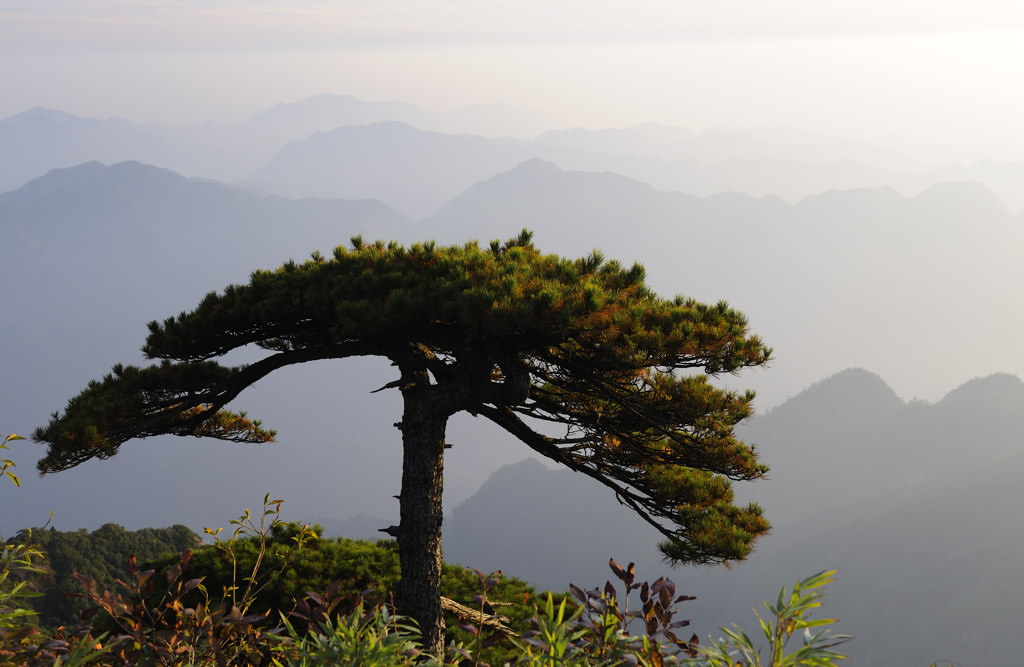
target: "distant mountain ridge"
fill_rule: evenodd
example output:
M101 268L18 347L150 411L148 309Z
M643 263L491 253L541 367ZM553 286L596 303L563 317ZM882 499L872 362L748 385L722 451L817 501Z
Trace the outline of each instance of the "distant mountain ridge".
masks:
M822 164L775 158L724 158L710 163L690 158L665 159L625 153L621 154L534 142L488 139L478 136L425 131L405 123L390 121L346 127L316 133L287 145L246 181L252 186L290 196L354 197L367 196L384 200L412 218L434 215L440 205L466 188L532 158L542 158L566 170L594 173L615 172L660 188L704 197L724 192L743 192L758 196L777 195L791 201L829 189L860 186L879 187L897 178L891 173L844 159ZM912 187L926 187L929 181L917 179Z
M548 160L567 170L620 173L662 189L703 196L724 192L744 192L757 196L775 195L792 202L831 189L892 187L911 196L938 182L972 180L987 185L1015 213L1024 208L1024 164L987 161L967 166L929 167L884 148L785 128L712 129L697 133L683 128L647 123L627 128L596 130L550 130L551 119L496 104L444 112L428 112L402 102L366 102L350 96L327 94L272 107L231 128L213 123L188 126L146 125L119 118L103 120L79 117L58 110L35 108L0 121L0 192L20 186L54 168L69 167L92 159L107 163L134 160L166 167L183 174L231 182L247 181L268 191L291 196L378 198L413 218L433 215L439 205L472 184L533 156ZM435 148L430 165L396 187L373 175L406 173L410 167L394 149L374 150L373 136L354 138L355 128L394 121L446 139ZM494 164L487 158L472 171L445 162L449 151L455 159L470 136L478 139L480 156L510 152L515 159ZM347 127L358 150L338 152L329 159L312 149L312 134L328 134ZM305 142L310 158L274 156L290 142ZM445 189L444 173L450 170L465 172ZM319 167L327 163L344 175L331 180ZM273 167L285 158L302 177ZM406 153L415 154L419 140L407 133ZM519 132L500 132L518 126Z
M504 105L479 106L447 112L425 112L409 104L365 102L350 96L320 95L295 103L277 105L232 128L212 123L183 126L144 124L118 118L102 120L82 117L40 106L0 120L0 192L15 189L55 168L65 168L93 160L110 163L134 160L166 167L190 176L200 176L225 181L240 181L253 173L289 141L304 139L314 132L392 120L410 122L426 130L503 136L498 128L534 127L526 133L533 135L549 122L540 114L524 113Z
M905 407L905 403L880 376L860 368L850 368L815 383L805 390L768 412L762 419L773 421L779 421L806 426L809 415L815 429L827 423L840 430L856 420L873 423L890 417ZM793 414L806 415L802 420L792 419Z
M731 569L685 568L669 572L654 547L660 536L619 504L608 490L566 469L551 469L531 459L499 470L446 521L446 558L483 569L504 567L543 587L597 586L607 577L606 560L635 561L641 578L671 577L685 593L699 596L686 609L700 637L731 621L748 626L759 597L771 599L780 587L825 568L839 568L838 580L825 603L825 614L840 619L837 628L858 638L850 645L851 665L928 664L941 658L955 663L1010 664L1015 654L1011 617L1024 586L1012 572L1009 555L1024 548L1018 512L1020 493L1016 480L1024 463L1024 432L1018 420L1024 405L1024 382L1006 373L967 382L947 394L984 400L951 406L946 399L933 404L902 401L878 375L852 368L813 385L777 408L743 426L743 439L759 444L762 458L773 466L768 479L736 485L740 497L762 503L775 526L746 562Z
M254 173L248 182L254 186L291 196L307 196L357 198L369 197L383 200L414 220L429 215L450 199L483 178L511 168L527 156L520 146L501 144L477 136L445 134L423 131L395 120L361 126L347 126L317 133L286 145L265 165Z
M601 152L640 155L667 160L691 159L708 165L727 161L759 160L768 159L823 164L850 161L890 172L918 172L927 168L924 164L894 151L864 143L827 137L791 128L712 128L701 132L655 123L644 123L633 127L595 130L577 128L545 132L536 138L537 143Z
M262 235L290 235L301 244L300 228L308 224L321 227L348 225L351 233L398 234L410 221L382 203L370 200L354 201L291 200L260 195L212 181L186 178L170 170L136 162L124 162L109 166L94 161L64 169L56 169L16 190L0 194L0 222L5 234L15 233L32 240L36 247L47 248L53 244L42 229L50 228L53 234L68 235L79 229L83 240L93 244L107 244L116 235L139 233L143 229L170 245L154 249L172 254L189 233L216 238L219 229L238 227Z
M380 202L270 198L207 180L189 179L163 169L130 162L106 168L97 162L54 172L18 190L0 195L0 224L25 244L21 261L51 256L43 227L51 225L51 234L82 234L78 249L102 257L111 238L138 238L162 239L154 251L170 255L225 223L247 221L256 237L282 239L233 274L239 279L256 266L275 266L290 252L299 259L314 249L327 250L356 234L405 242L428 239L454 243L509 238L529 226L544 249L576 256L597 248L624 262L642 261L656 290L669 294L680 291L703 300L725 299L747 313L755 330L772 343L782 364L798 359L805 368L803 382L826 373L837 363L856 364L859 357L898 361L889 342L894 335L910 341L928 329L948 331L955 339L991 341L973 344L979 368L1003 366L997 332L1015 326L1016 310L1002 306L1003 286L1024 279L1015 251L1024 241L1024 224L1001 207L984 188L969 184L937 186L934 192L908 198L888 189L829 192L790 205L774 197L758 198L736 193L702 198L658 189L618 174L565 171L551 163L534 158L476 184L445 204L437 216L414 224ZM780 400L800 387L791 375L774 372L742 380ZM841 359L816 341L838 329L859 337L858 352ZM339 234L325 230L317 237L295 233L330 219L345 221ZM944 299L975 283L990 286L949 308ZM861 312L886 318L884 336L877 334L879 323ZM186 271L185 280L209 283L210 278ZM802 327L789 326L795 313L805 313ZM976 269L971 258L984 258L984 269ZM925 337L919 345L925 348L939 341ZM154 263L139 266L143 279ZM995 316L998 326L979 326Z
M424 130L454 134L471 134L489 137L513 136L523 138L533 135L557 122L545 114L525 112L505 104L477 105L445 112L427 111L401 101L373 102L360 100L352 96L324 93L295 102L278 104L246 120L239 126L248 133L277 134L280 139L305 137L315 132L332 130L342 126L365 125L386 121L395 121L411 125Z
M1024 383L1015 375L1008 373L996 373L986 377L973 379L948 393L941 401L940 405L974 408L989 404L993 401L1002 401L1014 407L1024 407Z
M0 347L15 352L3 356L4 383L11 391L0 406L0 422L12 432L28 433L93 378L103 377L114 363L148 364L137 351L146 337L146 323L194 308L207 292L248 281L252 270L277 268L290 259L302 262L313 251L328 252L354 237L408 240L417 234L411 222L379 201L295 200L267 196L132 161L109 166L94 162L53 171L21 188L0 194L0 232L6 257L0 264L4 313L11 325L0 330ZM185 521L195 529L215 525L258 503L268 490L289 500L289 516L317 519L326 511L351 510L353 515L377 505L385 517L400 483L400 447L393 424L398 419L395 392L371 394L393 371L386 361L356 358L340 365L324 362L283 369L244 394L241 406L280 429L280 442L254 448L178 437L134 442L114 459L41 479L31 473L40 450L29 441L11 451L24 481L21 488L0 484L0 505L18 509L0 515L0 534L9 535L26 526L43 524L50 509L60 529L91 527L95 518L132 527ZM450 466L449 497L464 497L478 486L480 474L462 469L457 462ZM463 458L465 466L508 460L495 444ZM449 432L475 442L483 438L455 420ZM98 488L118 488L118 493L96 494ZM254 351L242 350L236 358L249 359Z
M37 121L41 119L58 122L64 122L73 121L80 118L67 112L40 106L37 106L14 115L5 120L14 122Z
M90 161L113 163L132 160L147 162L190 174L227 179L240 177L244 170L239 170L238 163L257 158L265 148L233 135L229 129L212 124L179 127L140 124L122 119L100 120L75 116L64 112L41 108L36 108L0 121L0 185L0 192L16 188L57 168L66 168Z

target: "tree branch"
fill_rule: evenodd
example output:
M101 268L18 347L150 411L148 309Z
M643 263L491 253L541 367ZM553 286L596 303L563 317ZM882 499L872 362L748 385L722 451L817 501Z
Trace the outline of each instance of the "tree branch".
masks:
M319 347L313 347L278 353L243 367L224 383L217 387L213 387L209 392L198 395L195 405L208 404L212 408L184 421L183 425L197 425L209 418L214 411L223 407L250 386L275 370L291 365L324 359L374 355L379 354L379 349L362 341L349 341L344 343Z
M669 530L655 520L645 506L644 500L650 500L617 483L599 471L583 464L575 457L566 457L566 451L554 445L552 439L537 432L530 428L509 409L482 406L480 413L518 438L532 449L545 457L594 479L614 491L619 502L627 506L668 539L675 541L681 539L679 532Z

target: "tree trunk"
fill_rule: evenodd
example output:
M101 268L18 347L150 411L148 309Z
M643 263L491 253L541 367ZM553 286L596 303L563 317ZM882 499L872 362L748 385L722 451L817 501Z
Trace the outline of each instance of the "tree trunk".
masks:
M448 415L439 409L425 392L412 389L403 391L404 411L401 426L403 437L403 472L400 499L400 522L397 533L401 573L397 601L399 613L414 619L422 632L424 649L435 656L443 657L445 628L440 598L441 565L442 561L441 540L444 440Z

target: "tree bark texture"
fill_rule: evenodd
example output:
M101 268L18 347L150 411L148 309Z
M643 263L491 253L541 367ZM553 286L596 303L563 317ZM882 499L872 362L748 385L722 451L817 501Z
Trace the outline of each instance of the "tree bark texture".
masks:
M433 404L426 392L414 389L404 391L404 412L401 425L403 437L403 472L400 499L400 520L398 538L401 579L399 583L397 604L400 613L415 620L422 632L424 649L435 656L443 657L445 628L440 599L441 568L442 562L441 539L444 441L448 415Z

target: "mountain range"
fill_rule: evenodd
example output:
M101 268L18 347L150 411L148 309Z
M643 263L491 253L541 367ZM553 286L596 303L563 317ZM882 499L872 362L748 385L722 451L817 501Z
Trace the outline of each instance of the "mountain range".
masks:
M1024 325L1024 312L1005 300L1006 286L1020 283L1022 270L1016 256L1024 229L987 188L971 183L939 184L911 199L887 188L827 192L790 204L777 198L728 193L704 198L664 191L617 174L567 171L535 158L474 185L442 206L436 216L414 223L379 201L295 200L265 195L136 163L106 167L96 162L55 172L0 197L0 219L11 256L1 271L24 278L38 273L33 290L11 290L7 302L25 309L22 319L46 326L68 309L104 315L88 321L103 322L128 300L144 311L129 326L190 306L206 291L246 279L248 272L344 244L354 234L407 242L430 239L454 243L510 237L529 226L543 249L578 256L597 248L624 262L642 261L654 288L665 295L681 292L705 301L727 300L747 314L753 328L776 348L776 370L722 381L762 391L762 409L777 403L840 366L879 364L903 395L932 397L921 386L951 386L966 374L955 364L922 364L902 353L899 341L914 341L915 353L949 358L963 344L972 347L971 373L1024 372L1018 361L1003 354L1003 332ZM926 331L945 331L949 336L926 336ZM121 281L115 270L136 280Z
M700 132L651 124L614 130L551 130L538 117L498 107L434 115L400 103L367 103L344 96L325 96L273 108L237 126L156 126L35 109L0 121L0 238L3 243L0 429L26 433L116 362L140 363L147 322L193 307L206 292L247 280L250 272L347 243L350 237L455 243L508 238L529 227L542 250L579 257L598 247L608 258L643 263L655 291L731 302L776 352L770 370L714 379L729 388L757 388L759 415L742 429L773 469L768 479L736 488L742 499L762 502L776 527L749 561L730 570L685 569L675 575L683 591L701 596L686 609L705 634L726 621L746 622L751 604L825 567L841 570L825 609L861 640L849 647L858 664L1008 663L1007 643L1017 595L1012 556L1021 546L1014 477L1022 463L1015 421L1024 403L1024 363L1013 342L1024 321L1017 291L1022 283L1024 168L1017 163L926 164L878 147L776 128ZM235 404L279 431L280 442L257 447L170 438L128 443L117 457L39 479L30 472L39 450L19 441L12 449L24 487L0 486L0 534L43 523L52 509L59 529L93 528L111 521L132 528L186 523L194 529L222 524L269 493L286 500L285 517L322 522L328 530L369 535L396 520L401 455L394 424L402 407L395 392L370 393L395 377L384 360L357 359L283 369L243 394ZM638 561L642 577L665 573L654 546L658 536L586 481L528 460L524 446L468 415L450 423L446 475L448 557L482 569L501 568L547 587L592 586L607 579L607 558Z
M839 619L837 630L857 637L847 647L853 665L925 665L942 660L957 664L1012 664L1015 655L1012 611L1024 590L1010 556L1024 549L1016 478L1024 465L1024 435L1018 421L1024 406L1024 382L1002 373L969 381L935 403L904 402L875 374L852 368L816 384L743 428L743 438L757 444L763 459L773 467L767 479L736 485L740 497L761 503L775 526L747 561L730 569L686 567L673 571L662 562L655 546L660 535L617 503L608 490L566 469L551 469L533 459L497 470L472 497L455 507L446 525L446 558L482 569L524 573L538 586L562 589L570 582L589 589L610 578L606 561L636 562L639 576L652 580L665 574L699 600L684 604L683 616L692 620L702 638L733 621L750 629L755 620L749 610L760 599L772 600L780 588L824 569L839 569L820 615Z
M1022 373L1004 353L1004 331L1019 327L1020 310L1002 303L1001 283L1019 284L1020 225L987 189L973 185L938 186L910 200L890 190L834 191L791 205L778 199L729 194L703 198L661 191L619 175L566 172L549 163L533 159L474 186L442 207L438 216L414 224L379 201L295 200L263 195L137 163L89 164L57 171L0 196L0 216L8 258L0 267L9 324L0 334L4 349L20 351L4 358L4 379L11 391L0 412L9 430L29 431L85 384L117 362L137 362L147 323L193 306L207 291L247 279L249 272L345 243L353 234L403 241L508 238L528 223L543 249L577 257L596 247L623 261L644 261L651 284L661 293L681 291L709 302L723 297L748 314L754 330L775 346L777 360L771 371L719 379L724 385L759 389L764 410L842 365L873 361L901 380L927 378L937 386L954 384L959 368L906 362L906 340L940 358L953 354L947 338L928 337L926 331L946 331L959 346L970 345L975 365ZM352 507L332 515L336 521L359 514L388 515L397 483L397 446L390 426L399 407L390 393L368 395L391 377L387 364L366 360L284 370L239 398L239 403L281 431L282 442L239 457L237 447L176 442L171 450L131 443L116 460L31 483L19 492L27 507L47 506L47 496L69 500L50 504L65 528L85 527L94 515L132 527L157 522L141 504L100 510L75 496L74 488L88 489L94 475L136 479L140 492L156 490L187 499L190 495L129 471L161 456L200 451L209 475L236 467L249 471L233 482L209 486L217 497L195 502L193 519L171 502L160 506L170 522L206 523L233 512L255 479L296 501L300 512L319 521L325 507ZM466 416L453 422L448 504L455 504L474 492L488 472L520 456L518 446ZM338 460L374 474L358 475L359 484L308 484L309 471L330 475L322 460ZM8 514L0 530L11 533L32 519ZM33 457L24 449L18 463L30 468ZM282 474L269 474L270 460ZM984 264L968 263L977 254Z
M38 107L0 121L0 166L0 191L16 188L54 168L63 168L94 160L109 163L132 160L166 167L185 175L209 178L290 196L319 196L360 199L377 197L412 218L434 215L434 207L476 180L483 180L528 158L539 157L568 170L619 173L661 188L705 197L722 192L742 192L756 196L775 195L792 202L826 190L890 186L911 196L940 181L974 180L992 189L1012 212L1024 210L1024 164L989 160L965 165L926 163L883 147L786 128L714 128L697 133L683 128L647 123L628 128L550 130L550 118L497 105L430 113L401 102L366 102L346 95L320 95L298 102L276 105L235 126L207 124L184 126L142 124L123 119L94 119ZM392 178L372 179L368 174L390 173ZM476 166L465 162L471 155L481 159Z

